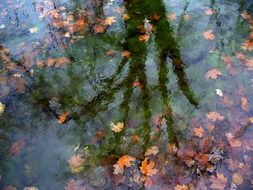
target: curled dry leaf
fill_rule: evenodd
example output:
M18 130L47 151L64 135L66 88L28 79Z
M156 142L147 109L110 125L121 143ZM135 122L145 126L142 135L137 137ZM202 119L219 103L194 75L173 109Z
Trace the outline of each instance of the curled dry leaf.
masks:
M181 185L177 184L174 189L175 190L189 190L189 187L188 186L183 184L184 185Z
M122 131L124 127L124 123L122 122L117 122L119 123L114 124L116 123L111 123L111 130L117 133Z
M200 138L202 138L204 134L204 129L201 127L197 128L194 128L194 136L196 136Z
M78 154L71 156L71 157L68 161L71 171L71 172L76 173L80 172L83 168L84 161L85 161L80 154Z
M217 173L217 176L211 176L211 177L210 181L212 182L211 187L212 189L219 190L224 190L226 186L227 182L227 178L221 173Z
M159 148L156 146L151 146L153 147L149 147L145 153L145 156L152 156L153 155L154 156L158 154L159 152Z
M234 173L232 177L233 182L238 186L242 184L244 180L243 179L242 175L241 175L238 173Z
M140 168L140 169L143 174L147 176L151 176L155 175L158 171L157 169L154 169L154 165L155 165L153 161L150 161L149 164L147 158L145 158L143 162L142 160L142 164Z
M224 115L223 117L220 113L216 112L210 112L206 114L206 117L210 120L215 122L216 121L220 121L224 120Z
M203 31L203 35L205 39L213 41L211 40L215 40L215 35L214 35L212 30L208 30L204 32Z
M216 79L223 74L222 73L220 70L216 69L212 69L210 70L205 74L205 78L208 79Z
M125 156L120 157L116 164L114 164L114 173L115 175L119 174L123 174L124 170L124 167L129 167L131 166L131 162L135 160L135 158L131 156L127 155L123 155Z

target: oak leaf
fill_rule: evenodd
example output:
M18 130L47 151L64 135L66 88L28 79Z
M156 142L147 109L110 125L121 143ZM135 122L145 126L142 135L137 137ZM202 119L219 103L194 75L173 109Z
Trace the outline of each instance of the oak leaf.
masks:
M205 78L208 79L216 79L223 74L222 73L220 70L216 69L212 69L210 70L205 74Z
M204 32L203 31L203 35L205 39L210 40L215 40L215 35L214 35L212 30L208 30Z
M111 130L117 133L121 132L122 131L124 127L124 123L122 122L117 122L119 123L114 124L116 123L111 123Z
M153 161L150 161L149 164L147 158L145 158L143 162L142 160L142 164L140 168L140 169L143 174L147 176L151 176L155 175L158 171L157 169L154 169L154 165L155 165Z
M210 120L215 122L216 121L220 121L224 120L224 115L223 117L220 113L216 112L210 112L206 114L206 117Z

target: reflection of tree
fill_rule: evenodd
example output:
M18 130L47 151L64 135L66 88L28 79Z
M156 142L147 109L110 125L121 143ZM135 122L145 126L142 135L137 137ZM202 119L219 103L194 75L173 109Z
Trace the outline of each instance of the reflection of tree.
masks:
M151 20L151 24L156 27L154 34L154 41L157 47L159 61L157 63L159 71L158 73L159 81L158 88L161 93L163 106L166 113L171 113L172 109L169 101L169 97L171 94L167 87L169 82L167 65L169 60L170 60L173 66L174 72L178 78L177 82L180 89L189 102L196 107L198 104L189 86L184 69L185 66L181 58L179 47L173 33L173 30L166 18L166 13L162 1L157 2L149 1L145 2L137 0L131 0L126 2L126 10L130 17L133 18L126 21L126 30L125 43L123 44L123 48L131 52L132 56L130 61L125 57L122 62L111 77L104 80L104 84L103 88L91 101L80 104L81 112L70 115L69 119L77 120L84 115L89 119L95 117L99 111L100 112L107 110L108 106L113 99L113 96L121 89L126 88L124 95L124 99L120 106L121 109L124 114L122 119L126 122L129 118L130 104L130 100L133 93L133 82L137 80L143 85L141 92L141 100L144 113L144 120L142 125L138 131L144 136L145 146L149 146L150 140L150 134L151 130L150 126L150 122L152 114L150 106L150 102L151 96L150 87L147 81L147 77L145 71L145 64L147 53L147 43L143 42L138 39L139 37L138 27L143 25L145 17L149 19L156 15L160 16L159 20ZM168 136L171 141L176 142L177 140L173 119L170 114L165 114ZM120 83L117 78L124 69L125 64L129 64L129 69L127 75ZM42 103L47 107L46 103ZM117 141L121 141L119 137Z

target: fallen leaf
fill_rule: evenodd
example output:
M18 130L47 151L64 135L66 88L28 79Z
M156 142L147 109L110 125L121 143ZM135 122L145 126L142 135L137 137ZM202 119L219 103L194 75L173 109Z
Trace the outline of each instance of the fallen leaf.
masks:
M37 33L38 31L38 27L33 27L29 29L29 32L32 33Z
M204 13L205 15L209 16L215 13L215 11L209 8L205 10Z
M137 135L133 135L132 137L131 135L131 141L134 142L138 142L140 139L141 138Z
M155 175L158 171L157 169L154 169L154 165L155 165L153 161L150 161L149 164L147 158L145 158L143 162L142 160L142 164L140 168L140 169L143 174L147 176L151 176Z
M82 184L83 182L80 180L74 181L76 180L70 180L67 184L67 186L65 186L65 190L87 190L87 188L83 187Z
M113 123L111 123L111 130L117 133L122 131L124 127L124 123L123 122L119 122L115 124Z
M174 13L169 13L168 15L167 13L167 18L172 21L177 19L177 15Z
M227 178L221 173L217 173L217 176L211 176L211 179L210 180L212 183L210 187L213 189L218 190L224 190L226 186L227 182Z
M242 44L241 48L244 50L253 51L253 41L251 40L247 40Z
M116 17L112 16L108 17L106 17L105 21L104 19L104 24L107 25L111 25L116 22Z
M6 108L5 103L4 105L1 101L0 103L0 116L5 110L5 106Z
M248 99L246 97L242 97L241 100L241 107L243 111L248 112L249 110Z
M19 155L24 148L25 146L25 141L23 140L18 140L12 144L10 148L10 154L15 155Z
M188 186L183 184L184 185L181 185L177 184L174 189L175 190L190 190Z
M70 168L72 173L77 173L81 171L82 169L83 171L83 165L85 160L84 160L80 154L75 154L77 155L72 155L68 161L69 165Z
M122 51L121 54L122 57L130 58L131 56L131 52L126 50L124 51Z
M101 25L95 25L94 28L95 33L104 33L106 28L104 27L106 26L99 24Z
M191 18L189 14L185 14L183 17L185 21L187 21Z
M204 32L203 31L203 35L205 39L210 40L215 40L215 35L214 35L212 30L208 30Z
M223 93L221 89L217 89L215 90L217 95L221 97L223 97Z
M115 175L119 174L123 174L124 170L124 167L129 167L131 166L131 162L135 160L135 158L131 156L127 155L123 155L125 156L120 157L116 164L114 164L114 173Z
M220 76L222 76L222 72L220 70L216 69L212 69L210 70L205 74L205 78L208 79L216 79Z
M145 156L152 156L153 155L154 156L158 154L159 152L159 148L156 146L151 146L153 147L149 147L145 153Z
M123 19L126 21L130 19L130 16L128 14L124 13L123 15Z
M29 186L31 187L26 187L22 190L40 190L38 188L34 186Z
M4 190L17 190L17 188L13 186L8 186L3 189Z
M215 122L216 121L220 121L224 120L224 116L221 115L217 112L210 112L206 114L206 117L210 120Z
M65 123L68 117L69 113L67 112L62 113L61 115L59 115L58 119L58 123L63 124Z
M202 138L204 134L204 129L201 127L197 128L194 128L194 135L200 138Z
M144 86L141 82L137 81L134 81L132 85L134 87L140 87L142 90L144 87Z
M242 184L244 180L243 179L242 175L241 175L238 173L234 173L232 177L233 182L238 186Z
M142 41L146 42L149 41L150 37L150 35L148 34L144 34L139 36L139 40Z

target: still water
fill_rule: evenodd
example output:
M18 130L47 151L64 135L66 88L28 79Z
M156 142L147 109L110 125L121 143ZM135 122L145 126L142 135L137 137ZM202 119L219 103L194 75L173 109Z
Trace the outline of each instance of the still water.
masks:
M0 171L0 190L94 190L98 189L205 190L211 189L246 190L253 189L253 131L252 127L253 123L253 2L248 0L88 0L35 0L0 0Z

